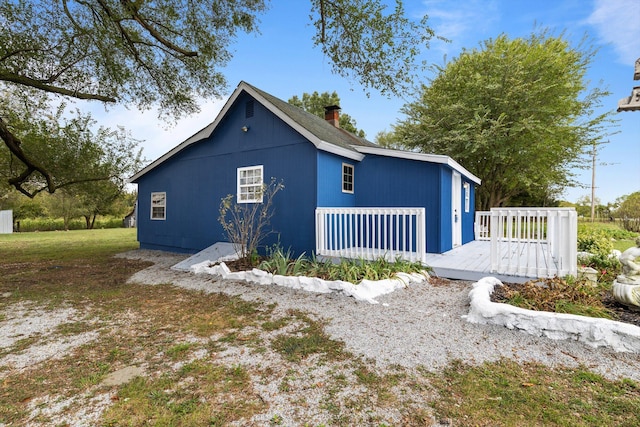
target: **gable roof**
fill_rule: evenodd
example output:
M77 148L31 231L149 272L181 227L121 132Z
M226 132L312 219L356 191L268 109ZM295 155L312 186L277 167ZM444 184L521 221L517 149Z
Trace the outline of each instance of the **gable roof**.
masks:
M359 162L365 157L352 146L376 146L376 145L332 125L322 118L307 112L267 93L245 82L241 81L212 123L199 131L147 166L130 178L130 182L134 182L142 176L191 145L209 137L228 112L242 92L246 92L308 140L318 149L336 154Z
M480 180L448 156L429 155L384 148L332 125L322 118L303 110L265 92L245 82L241 81L216 117L214 121L132 176L129 181L134 183L141 177L191 145L210 137L214 131L243 91L247 93L271 112L281 119L313 144L317 149L328 152L357 161L361 161L367 153L437 163L446 164L480 185Z

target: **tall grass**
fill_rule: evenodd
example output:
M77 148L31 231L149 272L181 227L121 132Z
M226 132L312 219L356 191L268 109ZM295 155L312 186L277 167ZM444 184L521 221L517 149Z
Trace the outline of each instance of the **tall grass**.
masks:
M419 272L429 269L420 263L404 261L400 259L389 261L382 258L370 262L362 259L355 260L347 259L341 259L339 263L335 263L330 260L321 260L314 257L310 259L305 258L303 254L293 260L291 250L286 251L277 246L267 252L267 259L258 266L263 270L280 275L317 277L329 281L339 280L354 283L358 283L364 280L381 280L393 277L396 273L403 272L408 273Z
M37 218L33 219L21 219L19 222L19 231L22 232L47 231L60 231L65 230L64 221L62 218ZM114 228L123 228L123 220L119 217L105 217L96 219L93 229ZM68 226L68 230L79 230L86 229L86 223L85 219L76 218L69 221Z

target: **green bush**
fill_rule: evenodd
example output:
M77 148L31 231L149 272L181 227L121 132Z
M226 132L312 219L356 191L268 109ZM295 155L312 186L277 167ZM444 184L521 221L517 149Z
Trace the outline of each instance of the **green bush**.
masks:
M584 266L593 268L598 271L600 282L612 282L621 270L621 265L617 257L612 255L613 247L612 241L607 232L599 230L579 228L578 233L578 251L586 252L590 254L589 256L583 256L578 258L578 263Z
M19 221L20 226L18 231L23 232L46 231L64 231L64 222L62 218L42 218L28 219L26 218ZM96 219L93 229L118 228L123 228L123 223L122 218L116 217L106 217L97 219ZM83 219L74 219L70 220L68 230L81 230L86 229L86 221Z
M587 252L596 255L602 255L607 256L613 251L613 244L610 237L607 236L606 233L600 230L596 230L578 229L578 251Z

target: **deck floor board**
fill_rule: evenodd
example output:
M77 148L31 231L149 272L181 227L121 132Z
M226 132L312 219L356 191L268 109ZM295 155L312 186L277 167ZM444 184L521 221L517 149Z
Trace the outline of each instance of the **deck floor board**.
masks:
M523 282L539 277L534 274L499 274L491 273L491 247L489 241L473 241L441 254L427 254L426 264L433 269L436 275L452 279L465 280L478 280L483 277L490 276L496 277L503 281L518 282ZM503 261L511 260L512 265L518 265L518 258L527 260L525 265L536 265L536 258L544 260L544 264L556 267L550 255L546 245L537 245L533 251L524 249L525 245L514 245L502 245L500 256Z

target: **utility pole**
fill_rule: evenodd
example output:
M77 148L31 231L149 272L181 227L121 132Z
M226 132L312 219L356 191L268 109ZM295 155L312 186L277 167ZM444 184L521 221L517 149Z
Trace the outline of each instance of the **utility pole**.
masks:
M595 141L593 145L592 158L592 170L591 193L591 222L594 222L595 206L595 186L596 168L597 146Z

